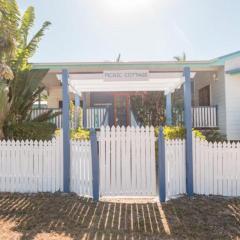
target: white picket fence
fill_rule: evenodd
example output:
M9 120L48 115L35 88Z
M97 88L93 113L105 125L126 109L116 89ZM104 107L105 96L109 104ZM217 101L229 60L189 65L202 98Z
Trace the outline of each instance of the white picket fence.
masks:
M156 196L156 171L155 148L155 143L154 128L124 127L112 127L111 129L108 127L101 127L99 142L100 162L100 191L102 196Z
M198 194L212 195L233 196L240 196L240 143L232 143L228 142L220 143L214 143L203 141L198 138L193 138L193 165L194 187L194 192Z
M63 191L63 148L62 133L60 136L50 141L0 141L0 192L20 192L25 193L50 192ZM92 170L91 147L89 141L71 141L70 178L70 190L82 196L92 196Z
M185 194L186 192L186 171L185 150L185 140L181 140L176 139L178 140L166 140L165 143L165 165L166 171L165 169L166 177L166 195L167 199L169 199L177 196L178 195Z
M158 196L157 192L155 147L156 139L154 135L154 128L124 127L101 127L99 138L100 182L100 196ZM27 192L31 193L40 192L50 192L63 191L63 140L62 135L50 141L0 141L0 192ZM194 193L207 195L240 196L240 142L236 143L209 143L193 137L193 165ZM91 146L90 141L71 141L70 178L70 190L82 196L92 196L92 165ZM167 199L186 193L186 173L185 140L165 140L166 166L166 191Z
M91 145L90 141L71 141L71 167L70 165L71 170L70 187L71 191L76 193L80 195L81 196L92 196L92 166L91 149Z
M48 141L0 141L0 191L3 192L54 192L63 190L63 178L62 173L63 169L62 150L62 140L59 136L58 138Z

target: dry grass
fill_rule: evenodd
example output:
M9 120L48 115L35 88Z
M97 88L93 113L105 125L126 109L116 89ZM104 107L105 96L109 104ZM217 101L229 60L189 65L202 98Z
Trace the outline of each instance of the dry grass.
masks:
M173 200L161 205L156 203L133 203L132 201L127 203L120 202L103 202L95 203L88 199L80 198L75 195L51 194L23 195L17 194L0 194L0 240L28 239L41 240L45 239L52 240L60 240L83 239L85 240L98 239L104 240L109 239L130 239L134 240L149 239L240 239L240 199L228 199L213 197L196 197L189 199L185 197Z

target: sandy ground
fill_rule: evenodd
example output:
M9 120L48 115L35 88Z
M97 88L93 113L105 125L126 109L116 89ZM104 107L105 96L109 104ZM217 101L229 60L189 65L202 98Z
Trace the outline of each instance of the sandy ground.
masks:
M98 203L94 203L91 199L81 198L75 195L51 194L22 195L20 194L0 194L0 240L30 239L39 240L63 240L82 239L87 240L124 239L128 240L154 239L240 239L240 199L215 197L204 197L196 196L190 199L186 197L173 200L161 205L155 201L151 201L134 199L126 200L106 199Z

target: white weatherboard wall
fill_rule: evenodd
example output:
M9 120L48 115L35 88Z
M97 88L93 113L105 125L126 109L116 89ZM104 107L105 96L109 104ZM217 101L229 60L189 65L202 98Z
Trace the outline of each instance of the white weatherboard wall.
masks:
M100 162L100 192L102 196L156 196L156 171L155 148L155 143L154 128L125 127L111 127L101 127L99 142Z
M240 140L240 123L239 125L240 119L240 74L227 74L226 72L225 77L225 84L226 106L226 132L228 140ZM239 68L240 68L240 57L236 57L236 58L230 60L225 63L225 71L233 70Z
M178 195L187 193L186 192L186 170L185 149L185 140L175 139L177 140L166 140L165 143L165 156L166 178L166 195L167 199L169 199Z
M228 142L220 143L214 143L203 141L198 138L193 138L193 165L194 187L194 192L197 194L211 195L234 196L240 196L240 143L232 143Z
M226 101L225 82L225 72L224 67L220 67L217 73L217 80L213 81L211 81L211 104L216 106L218 107L217 112L218 126L222 134L226 135Z
M62 138L60 137L51 141L5 141L0 141L0 192L27 192L31 193L40 192L54 192L63 190L63 177L62 142Z
M240 140L240 75L230 75L226 74L226 122L226 126L227 136L228 140Z
M90 141L71 141L71 162L70 166L71 171L70 188L71 192L75 192L81 196L92 196L92 168L91 149L91 145Z

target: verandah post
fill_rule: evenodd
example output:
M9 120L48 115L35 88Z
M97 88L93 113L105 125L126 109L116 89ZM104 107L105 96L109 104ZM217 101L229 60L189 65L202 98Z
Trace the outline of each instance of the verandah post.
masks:
M93 200L95 201L99 201L99 159L98 146L96 133L95 129L91 129L90 134L91 147L92 163L92 182Z
M164 138L163 129L161 126L159 130L158 141L158 176L159 194L159 198L161 202L165 202L166 200L166 182L165 165L165 142Z
M69 73L68 75L68 70L64 69L63 71L62 69L62 88L63 108L63 191L67 193L70 192L70 143L69 124L70 119L69 116L69 98L68 83Z
M75 122L74 127L76 130L79 126L79 115L80 101L80 96L77 94L75 94Z
M191 101L192 103L191 94L191 87L190 68L188 67L184 67L184 72L183 74L185 78L184 87L184 119L186 131L186 189L188 196L192 196L193 194L193 160L192 147L193 149L192 142L192 118Z
M166 121L167 125L172 125L172 104L171 93L168 93L166 96Z
M84 93L82 94L83 98L83 128L87 128L87 108L86 97L86 93Z

